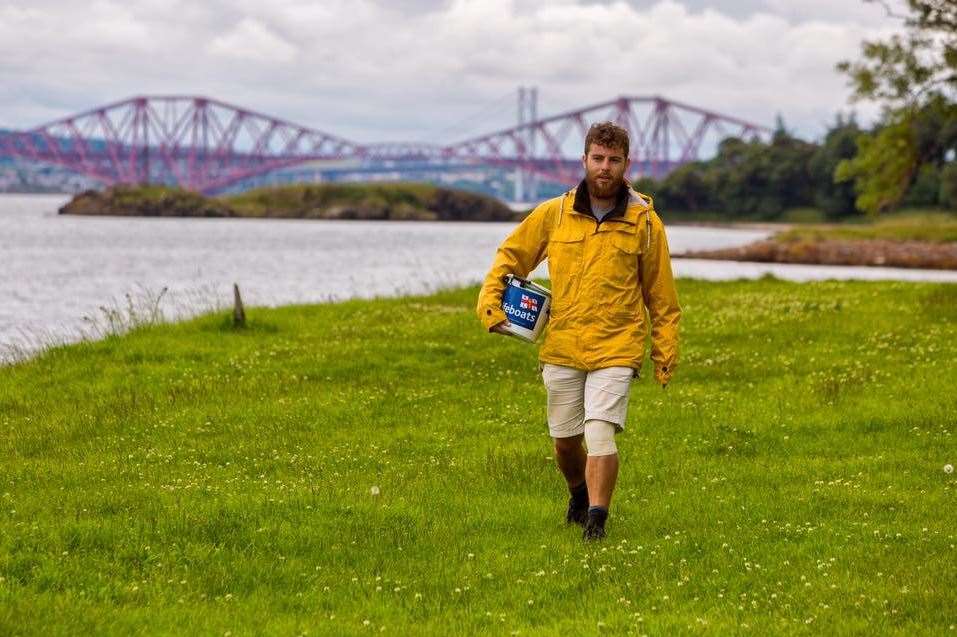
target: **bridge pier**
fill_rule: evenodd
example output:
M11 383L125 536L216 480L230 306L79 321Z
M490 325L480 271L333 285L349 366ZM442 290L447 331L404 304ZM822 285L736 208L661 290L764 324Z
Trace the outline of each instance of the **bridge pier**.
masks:
M518 87L518 133L524 147L521 154L527 161L535 158L535 124L537 120L537 87ZM515 187L514 200L520 203L537 201L538 195L538 180L536 174L518 165L514 171Z

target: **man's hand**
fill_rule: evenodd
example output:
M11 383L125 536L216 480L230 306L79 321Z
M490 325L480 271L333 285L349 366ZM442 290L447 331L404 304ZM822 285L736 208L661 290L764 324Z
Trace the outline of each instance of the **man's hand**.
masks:
M655 369L655 378L657 382L661 385L662 389L666 389L671 379L671 372L667 366L663 366Z
M509 321L505 320L497 324L490 329L491 332L493 332L504 335L509 335L506 329L510 325Z

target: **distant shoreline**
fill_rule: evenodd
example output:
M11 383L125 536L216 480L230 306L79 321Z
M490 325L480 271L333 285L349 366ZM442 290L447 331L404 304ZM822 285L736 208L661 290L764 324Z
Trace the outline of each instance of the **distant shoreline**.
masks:
M824 265L895 267L903 268L957 270L957 244L937 244L926 242L894 242L883 240L836 240L813 242L784 243L772 239L756 242L742 247L704 251L692 251L671 255L676 258L696 258L767 263L782 263Z
M418 183L391 183L387 184L331 184L297 185L258 189L235 195L211 197L180 189L158 186L118 186L102 191L87 190L76 195L58 211L64 215L99 216L303 219L407 221L444 221L507 222L520 220L525 214L513 211L507 206L490 196Z

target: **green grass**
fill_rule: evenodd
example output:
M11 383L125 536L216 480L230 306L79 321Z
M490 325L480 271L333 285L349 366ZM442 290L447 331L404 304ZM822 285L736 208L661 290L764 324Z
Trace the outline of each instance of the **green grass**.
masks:
M425 209L438 188L430 184L410 182L406 183L372 183L359 183L296 184L278 187L269 187L256 189L220 198L243 216L265 216L272 212L279 211L291 214L298 213L303 207L319 209L335 205L360 205L393 206L405 205L417 209Z
M476 288L427 297L249 310L249 328L234 332L222 316L208 315L185 323L141 328L125 336L50 350L39 358L0 371L0 634L413 635L951 634L957 621L957 475L943 472L944 463L957 463L957 285L878 282L791 283L768 279L751 282L678 281L683 311L682 364L665 392L651 382L648 365L633 390L626 432L617 439L623 463L606 542L589 546L561 522L567 497L552 458L534 346L484 333L473 314Z
M261 188L233 195L210 197L178 188L146 185L118 185L102 192L88 191L79 194L60 210L67 214L112 214L154 216L224 216L254 217L419 220L429 221L446 220L496 221L513 220L515 214L503 203L487 195L439 187L425 183L373 183L356 183L298 184Z
M856 223L825 225L797 226L777 234L775 238L782 241L791 241L805 239L815 240L836 239L882 239L894 241L913 240L931 242L957 242L957 215L951 213L927 211L915 211L876 219L872 222L868 220L860 220Z

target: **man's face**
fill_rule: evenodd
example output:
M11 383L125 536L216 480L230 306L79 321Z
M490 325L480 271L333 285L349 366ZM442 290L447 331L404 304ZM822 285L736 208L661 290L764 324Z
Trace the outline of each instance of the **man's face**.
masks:
M630 161L625 157L623 148L610 148L593 142L583 157L586 181L590 195L600 199L605 199L614 197L623 183L624 177L630 165Z

